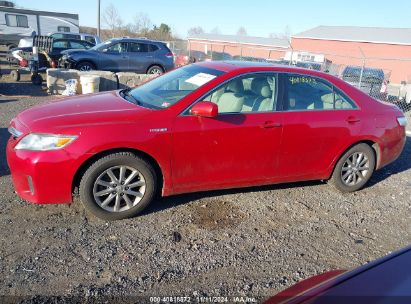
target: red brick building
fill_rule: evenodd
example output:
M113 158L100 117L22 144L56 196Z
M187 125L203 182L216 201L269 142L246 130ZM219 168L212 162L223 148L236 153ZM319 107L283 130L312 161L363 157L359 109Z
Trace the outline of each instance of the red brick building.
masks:
M398 84L402 81L410 80L411 76L411 28L385 28L338 26L320 26L292 36L291 43L286 39L253 37L247 36L204 34L196 35L188 38L188 49L210 55L212 53L226 53L233 56L252 57L267 59L283 59L288 51L299 52L306 54L315 54L323 57L338 65L353 65L379 68L390 73L390 82Z
M188 49L192 51L202 52L206 54L210 54L213 52L230 54L231 56L254 57L268 59L282 59L289 48L289 43L287 39L271 38L267 38L247 36L224 35L210 34L199 34L194 36L188 37Z

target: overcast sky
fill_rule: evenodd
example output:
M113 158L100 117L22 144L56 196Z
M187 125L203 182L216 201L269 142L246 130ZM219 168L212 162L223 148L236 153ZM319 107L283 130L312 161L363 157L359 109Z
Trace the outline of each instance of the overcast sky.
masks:
M167 0L101 0L103 14L105 7L112 3L116 6L125 23L131 22L134 15L141 12L147 13L153 24L168 23L176 34L185 39L189 28L196 26L202 26L206 31L210 31L216 27L224 34L235 34L240 26L246 27L248 35L265 37L274 32L281 33L288 26L294 34L319 25L344 25L390 27L411 27L411 0L401 0L380 1L372 0L347 0L341 1L319 0L302 1L298 0L270 0L207 0L203 1ZM27 0L15 0L16 4L26 8L79 14L80 20L80 25L97 27L97 0L43 0L39 1Z

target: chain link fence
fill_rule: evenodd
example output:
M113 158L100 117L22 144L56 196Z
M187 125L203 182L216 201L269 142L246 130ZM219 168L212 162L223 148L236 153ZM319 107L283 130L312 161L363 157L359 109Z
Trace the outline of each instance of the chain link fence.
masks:
M210 60L241 60L257 62L268 62L273 64L294 66L326 72L340 78L363 91L374 98L387 102L395 104L405 113L407 117L411 117L411 68L407 80L398 80L398 75L393 76L394 71L385 67L390 66L396 67L411 63L411 58L369 58L361 52L359 56L350 56L343 54L331 54L326 51L313 53L308 51L290 49L260 47L240 44L235 45L210 42L194 43L184 40L176 42L168 42L168 45L175 55L176 66L180 66L194 62Z

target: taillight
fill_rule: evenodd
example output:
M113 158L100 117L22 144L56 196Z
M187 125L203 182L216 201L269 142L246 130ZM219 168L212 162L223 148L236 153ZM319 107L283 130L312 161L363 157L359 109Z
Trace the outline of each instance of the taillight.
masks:
M28 61L24 59L23 58L20 62L19 60L19 66L22 67L27 67L28 65Z
M174 56L172 52L169 52L164 55L168 58L173 58Z

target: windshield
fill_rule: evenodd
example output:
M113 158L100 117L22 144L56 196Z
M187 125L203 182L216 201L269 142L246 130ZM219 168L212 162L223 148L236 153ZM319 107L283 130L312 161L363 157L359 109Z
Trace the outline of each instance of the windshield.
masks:
M112 40L107 40L107 41L100 43L89 49L92 50L100 51L104 49L114 41Z
M224 73L224 72L195 65L192 65L177 69L153 80L139 87L132 90L129 94L142 105L146 105L152 108L160 109L169 107L176 103L192 92L218 76Z

